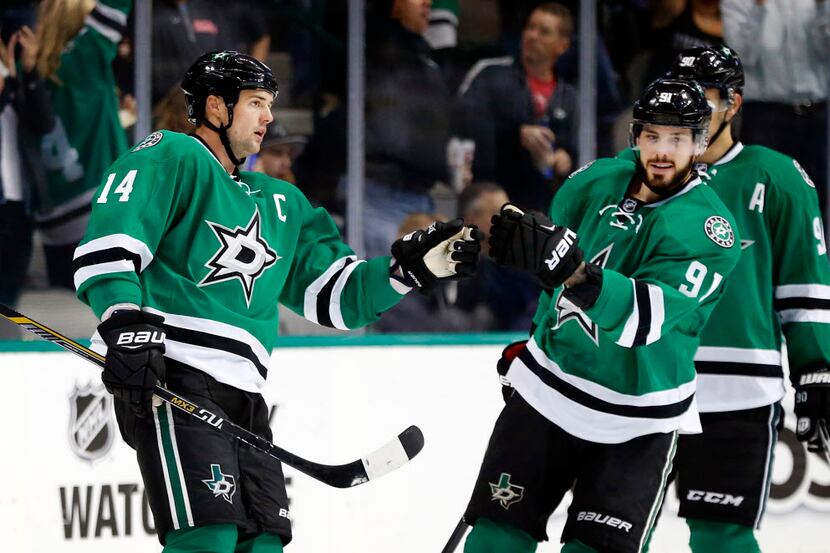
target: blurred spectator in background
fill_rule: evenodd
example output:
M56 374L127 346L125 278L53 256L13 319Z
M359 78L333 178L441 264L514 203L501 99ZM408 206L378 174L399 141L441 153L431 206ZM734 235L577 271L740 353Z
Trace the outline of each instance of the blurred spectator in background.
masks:
M189 134L195 130L195 126L187 119L187 111L184 93L180 87L181 82L177 82L160 101L155 104L152 111L153 125L154 130L165 129L185 134Z
M815 182L824 219L827 224L827 123L828 61L830 54L830 3L826 0L721 0L727 43L741 56L746 77L741 134L742 142L767 146L795 158Z
M270 41L267 3L248 0L235 0L231 2L219 0L153 0L152 87L152 100L154 104L163 98L195 59L206 52L222 50L234 50L246 53L264 62L270 49Z
M380 0L370 3L375 11L367 17L365 134L366 168L364 219L367 223L365 236L366 256L388 255L388 244L397 234L398 226L407 215L416 212L432 212L435 206L429 193L437 181L447 181L448 168L446 154L451 96L438 67L431 59L429 47L422 37L428 26L431 0Z
M669 70L678 53L684 49L693 47L718 46L724 42L724 32L720 9L719 0L653 0L652 35L652 55L647 76L646 84Z
M48 131L40 137L39 177L37 223L43 239L49 281L52 286L74 288L72 262L74 250L85 231L93 195L107 168L127 147L126 135L119 122L116 89L111 65L124 29L131 4L130 0L102 0L97 3L92 0L42 0L38 10L36 71L46 82L53 114L41 114L42 121L24 120L24 124L35 130L47 123L51 123ZM110 183L123 193L123 197L129 197L131 181Z
M547 210L556 187L572 169L575 137L576 90L555 73L555 63L569 47L574 24L569 9L553 2L543 4L533 10L523 30L521 52L518 58L507 57L482 60L471 69L460 87L454 121L456 134L476 141L472 175L478 180L492 180L503 186L512 201L529 209Z
M280 123L275 120L268 125L266 135L261 144L261 148L253 167L254 171L261 172L278 179L297 184L292 168L294 160L299 156L307 142L306 137L289 133L287 129Z
M477 272L472 278L459 283L456 303L459 308L481 322L487 323L482 329L504 331L513 330L528 331L537 305L540 289L531 276L527 273L496 265L489 255L489 246L488 242L492 216L499 213L502 206L510 201L504 190L495 183L486 181L476 181L463 190L458 199L458 216L463 218L468 225L476 225L486 235L482 243L482 251Z
M32 235L34 228L34 221L31 215L30 177L21 150L23 137L19 135L19 120L31 117L24 104L35 105L37 98L41 100L40 108L45 97L41 81L32 77L36 52L32 47L37 45L34 33L28 26L24 26L9 37L8 47L0 38L0 292L0 303L15 307L24 283L32 250ZM18 43L22 44L21 70L23 75L18 76L15 50ZM26 86L30 81L34 86L29 90Z

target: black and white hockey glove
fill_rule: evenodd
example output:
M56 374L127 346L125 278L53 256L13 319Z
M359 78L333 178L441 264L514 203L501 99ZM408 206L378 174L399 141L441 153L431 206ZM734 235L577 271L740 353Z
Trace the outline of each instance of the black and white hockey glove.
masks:
M514 391L512 384L506 376L512 362L526 347L528 340L522 340L511 343L503 349L501 356L497 363L497 370L502 388L501 390L505 404L512 395Z
M825 369L801 374L794 383L795 391L795 405L794 409L797 420L796 434L799 440L806 443L808 450L820 454L830 463L830 435L828 435L828 425L830 421L830 370Z
M127 403L138 416L145 416L150 410L154 387L165 380L166 372L163 357L165 350L165 333L161 326L163 322L162 317L137 310L115 310L110 317L98 326L98 331L108 348L102 380L107 390L116 398Z
M491 255L497 264L525 270L535 274L543 288L550 291L562 285L580 265L584 256L575 233L566 227L557 227L543 214L536 212L526 213L510 203L501 208L500 214L492 216L489 242Z
M394 242L391 248L393 263L390 269L391 277L410 288L420 288L428 290L440 279L455 280L472 276L477 267L483 234L476 226L464 226L462 219L455 219L446 223L436 221L426 229L412 232Z

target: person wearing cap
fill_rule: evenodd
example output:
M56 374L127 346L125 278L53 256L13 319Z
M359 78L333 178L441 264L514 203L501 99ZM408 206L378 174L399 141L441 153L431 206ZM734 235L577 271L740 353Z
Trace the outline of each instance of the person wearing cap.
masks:
M289 134L285 127L279 123L274 121L268 125L262 144L260 152L253 166L253 170L264 173L274 178L296 184L295 176L292 169L294 160L300 155L307 142L307 137Z
M238 170L247 157L261 150L278 85L270 68L252 57L232 51L206 53L192 64L183 81L189 119L197 126L191 135L165 131L153 132L116 161L100 179L86 235L75 252L77 294L101 319L92 347L107 357L102 379L114 402L121 435L136 452L159 539L166 552L279 552L291 539L290 511L281 465L258 451L234 441L167 404L153 403L153 388L160 383L186 398L192 398L212 413L271 441L267 407L262 394L278 329L279 303L317 324L343 329L357 328L375 321L413 288L429 288L441 279L462 277L475 271L481 234L458 219L415 231L392 245L392 255L359 261L344 242L327 211L313 208L301 191L291 184L263 174Z

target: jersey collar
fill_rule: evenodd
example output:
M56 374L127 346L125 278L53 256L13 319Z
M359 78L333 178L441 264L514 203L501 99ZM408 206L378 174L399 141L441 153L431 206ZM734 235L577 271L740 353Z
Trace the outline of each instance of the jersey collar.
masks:
M731 161L737 157L743 149L744 146L740 141L736 141L733 145L719 160L715 162L712 166L716 166L725 164Z
M224 166L206 142L199 136L195 134L189 134L189 136L198 142L210 155L219 165L223 172L227 173ZM227 176L231 177L235 181L240 182L239 170L238 167L234 167L234 169L232 173Z
M646 208L654 208L665 204L685 194L697 186L702 182L700 176L695 176L681 189L677 192L673 194L669 197L659 201L645 204L641 207Z

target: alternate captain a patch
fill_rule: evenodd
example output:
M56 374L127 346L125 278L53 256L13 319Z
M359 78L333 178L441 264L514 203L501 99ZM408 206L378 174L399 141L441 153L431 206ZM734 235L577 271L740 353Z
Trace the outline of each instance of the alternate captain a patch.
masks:
M257 208L246 227L237 227L233 230L214 222L206 221L220 243L219 249L205 265L212 271L199 283L200 287L236 279L241 285L248 307L250 306L256 280L272 265L281 258L269 245L261 235L261 221L259 212Z

